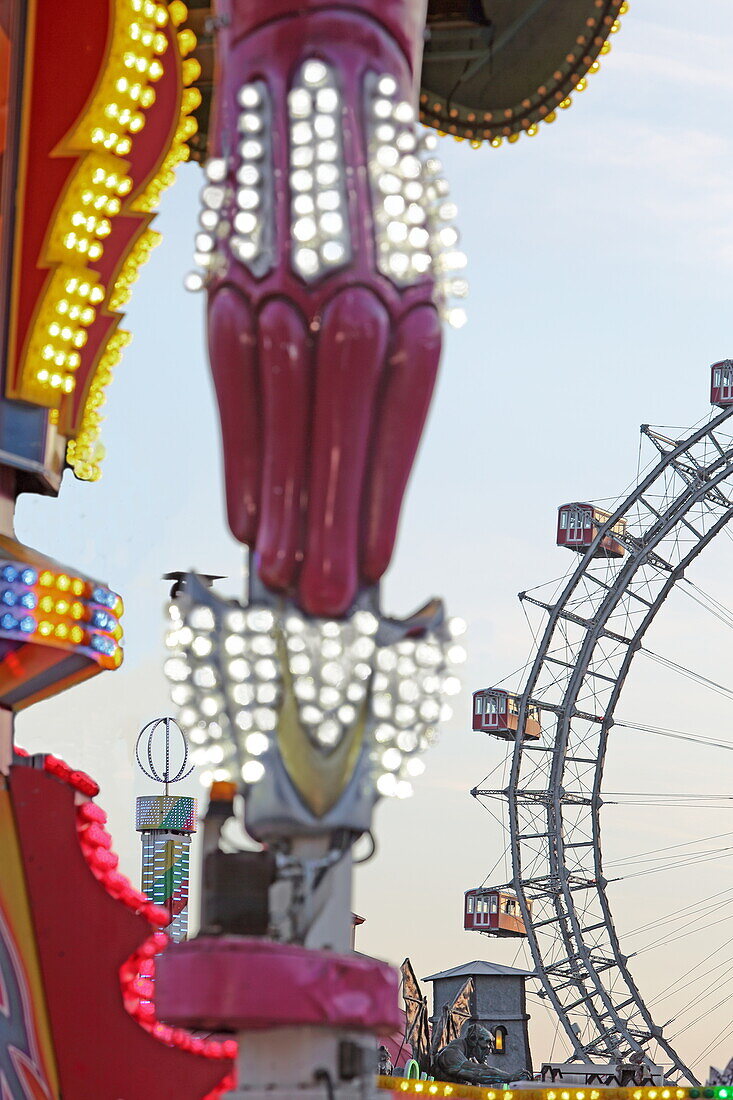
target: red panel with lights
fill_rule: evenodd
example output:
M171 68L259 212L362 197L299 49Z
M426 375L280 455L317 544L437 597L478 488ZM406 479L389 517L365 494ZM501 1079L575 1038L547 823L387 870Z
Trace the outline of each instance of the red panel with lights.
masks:
M10 773L9 788L23 862L61 1094L67 1100L150 1095L151 1081L160 1100L213 1100L233 1085L229 1072L237 1047L232 1041L212 1042L158 1023L152 996L153 959L167 946L167 936L158 929L170 919L168 913L151 904L118 870L102 810L88 799L98 791L93 780L53 757L25 758L21 753Z

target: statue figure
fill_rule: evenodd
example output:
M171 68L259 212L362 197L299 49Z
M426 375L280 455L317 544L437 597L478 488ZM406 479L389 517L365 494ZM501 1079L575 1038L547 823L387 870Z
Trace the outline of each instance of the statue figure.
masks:
M433 1069L436 1079L451 1082L480 1085L498 1081L510 1081L518 1075L507 1073L487 1064L487 1058L493 1051L493 1042L489 1030L478 1023L470 1023L466 1029L464 1034L450 1042L438 1052L435 1058Z

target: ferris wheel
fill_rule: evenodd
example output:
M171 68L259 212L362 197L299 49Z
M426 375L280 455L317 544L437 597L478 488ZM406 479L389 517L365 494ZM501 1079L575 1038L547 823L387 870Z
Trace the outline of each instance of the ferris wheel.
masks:
M509 771L501 790L484 785L470 792L483 804L499 798L505 804L512 879L502 887L480 888L466 894L466 927L499 935L525 935L545 1003L555 1011L577 1058L598 1062L630 1057L672 1065L675 1078L697 1085L696 1075L667 1036L666 1021L657 1023L641 992L615 924L609 886L615 875L604 868L601 811L607 797L602 789L608 744L615 726L666 734L666 730L625 722L616 711L635 658L647 658L720 693L729 689L658 654L646 644L649 629L670 594L682 588L700 605L733 625L731 613L686 576L686 571L733 517L733 362L727 361L712 366L711 414L702 425L682 433L642 426L642 437L652 445L653 458L626 496L609 511L579 501L559 508L557 542L578 551L581 559L550 597L538 592L519 593L524 606L542 615L526 675L516 694L494 687L474 694L473 727L511 741ZM679 845L681 856L699 850Z

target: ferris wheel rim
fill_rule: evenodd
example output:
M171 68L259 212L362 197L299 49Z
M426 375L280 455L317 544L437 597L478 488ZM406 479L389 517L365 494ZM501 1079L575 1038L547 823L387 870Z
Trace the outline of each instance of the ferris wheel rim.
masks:
M612 963L623 980L623 1001L603 985L592 963L592 948L586 944L564 861L562 781L569 727L574 715L566 708L559 708L552 749L552 770L546 794L547 867L556 870L561 892L553 885L552 902L556 915L543 923L557 925L570 964L564 989L573 986L582 998L577 1004L566 1005L553 983L529 912L527 888L532 883L522 874L522 842L518 811L521 762L527 746L522 740L528 705L544 705L532 697L563 608L586 576L603 538L619 520L631 512L658 477L673 467L701 441L712 439L720 451L719 471L712 482L683 483L664 517L660 516L654 539L630 553L598 606L604 607L604 624L628 588L639 569L650 560L654 549L698 502L707 500L710 489L733 475L733 446L723 452L713 434L733 413L730 405L667 451L660 450L660 460L633 488L603 524L554 605L543 605L549 617L522 692L507 795L513 879L538 975L577 1056L586 1059L599 1048L612 1047L612 1038L620 1035L630 1049L646 1053L645 1044L654 1041L671 1060L675 1070L695 1085L698 1080L657 1026L630 971L616 931L604 876L600 820L601 788L609 732L614 723L614 710L642 639L686 569L733 517L733 503L697 541L666 579L629 642L611 692L611 701L600 721L590 805L594 875L593 889L603 916L604 929L613 955ZM576 698L588 670L599 635L598 630L586 632L572 683L564 695ZM570 1013L583 1003L596 1031L590 1042L583 1043L571 1024ZM646 1035L634 1035L619 1013L633 1008L646 1027Z

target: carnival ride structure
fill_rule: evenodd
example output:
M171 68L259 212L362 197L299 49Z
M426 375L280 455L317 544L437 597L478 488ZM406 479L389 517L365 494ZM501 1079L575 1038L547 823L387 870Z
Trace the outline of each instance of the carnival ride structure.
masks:
M506 786L499 790L480 785L470 793L486 805L498 799L505 804L511 879L543 997L560 1019L575 1057L591 1062L634 1056L668 1065L677 1080L697 1085L697 1076L651 1013L633 975L623 937L617 934L609 885L620 880L603 862L602 807L616 800L602 789L606 756L614 729L626 728L725 748L725 742L625 720L617 711L635 659L648 658L701 687L730 697L724 685L658 654L647 645L647 634L670 594L682 589L702 608L730 626L730 612L686 575L701 554L733 517L733 439L729 422L732 406L720 398L729 359L712 366L713 397L719 406L695 429L674 431L643 425L640 431L655 455L628 493L605 513L588 504L562 507L558 535L571 528L561 517L569 508L584 512L578 545L583 557L548 598L541 587L519 594L524 607L542 612L522 689L517 693L518 715ZM706 998L722 991L715 974L725 978L725 962L710 962L715 953L706 937L703 964L681 964L664 989L678 996L673 1018L697 1006L697 1022L729 999L702 1008ZM673 913L648 918L662 943L666 936L708 932L709 917L728 894L723 887L711 898L675 905ZM699 849L700 841L691 839L643 854L641 873L647 874L725 855L728 849ZM660 807L702 804L693 793L665 797L661 793L635 796ZM694 1051L696 1062L731 1030L727 1024L703 1052ZM541 737L527 736L527 724L539 714ZM609 557L603 546L610 537L621 551ZM689 992L701 980L707 982L698 999Z

